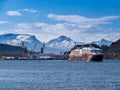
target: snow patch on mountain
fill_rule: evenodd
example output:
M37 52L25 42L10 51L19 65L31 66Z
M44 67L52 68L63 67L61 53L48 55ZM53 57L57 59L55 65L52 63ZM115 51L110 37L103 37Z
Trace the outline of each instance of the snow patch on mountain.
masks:
M22 48L22 42L24 42L24 46L27 47L27 48L30 52L31 50L39 52L40 52L41 46L42 48L42 42L37 39L34 35L24 34L2 34L4 35L0 35L0 43L12 45L17 46L21 46ZM48 53L58 53L62 52L62 50L54 48L47 46L45 47L45 51L43 52ZM34 50L33 50L34 46L36 46Z
M110 46L112 43L113 42L105 39L100 39L102 40L96 41L91 42L91 43L99 45L99 46L104 45Z
M16 46L22 46L22 42L24 42L25 46L29 49L27 50L31 50L34 46L36 44L35 52L36 51L38 51L38 47L40 51L40 46L41 48L42 44L39 40L37 40L35 36L27 34L3 34L5 35L0 35L0 43L8 44Z
M61 36L58 37L58 38L51 40L47 43L47 46L58 49L65 51L68 51L69 50L76 45L77 42L73 41L72 39L67 37L63 35ZM82 42L79 43L84 44Z
M34 51L38 51L39 53L41 46L42 48L42 42L37 39L34 35L24 34L3 34L5 35L0 35L0 43L13 45L16 46L22 46L22 42L24 42L24 44L27 48L29 50L33 50L34 46L36 46L34 50ZM57 53L61 52L68 51L76 45L82 45L86 43L80 42L76 42L74 41L70 38L63 35L61 36L60 36L57 38L51 40L45 44L45 53ZM99 46L104 45L110 46L112 42L112 41L107 40L103 39L102 39L98 41L94 41L90 43L93 43L99 45Z

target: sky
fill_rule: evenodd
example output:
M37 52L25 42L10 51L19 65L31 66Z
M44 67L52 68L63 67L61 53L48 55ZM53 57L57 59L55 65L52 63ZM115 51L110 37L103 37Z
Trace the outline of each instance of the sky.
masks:
M92 41L96 41L104 38L105 39L113 41L120 39L120 0L0 0L0 35L3 34L11 33L24 34L29 34L34 35L41 41L42 41L46 42L50 40L58 37L62 35L64 35L71 38L75 41L88 42Z

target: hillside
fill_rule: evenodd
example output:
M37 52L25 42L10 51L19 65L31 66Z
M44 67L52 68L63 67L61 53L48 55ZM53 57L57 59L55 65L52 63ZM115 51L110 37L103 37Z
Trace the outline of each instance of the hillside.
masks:
M13 34L9 33L11 34L6 34L0 35L0 43L4 44L8 44L14 46L22 46L22 42L24 42L24 46L27 47L27 48L29 51L34 50L32 51L40 52L40 49L42 45L42 42L37 39L34 35L24 34ZM63 51L56 48L50 47L46 45L45 49L45 53L58 53Z
M0 44L0 56L3 56L1 55L6 56L16 56L14 55L19 56L17 55L21 56L23 53L23 48L18 46L13 46L5 44Z
M12 50L12 53L17 51L18 54L19 50L20 49L18 49L14 51L14 49L10 49L6 47L9 46L7 47L12 47L9 45L16 46L15 49L18 46L22 47L22 42L24 42L24 44L30 52L31 50L33 51L40 52L40 49L42 45L42 42L37 39L34 35L24 34L2 34L4 35L0 35L0 43L4 44L4 45L5 46L5 44L10 44L4 47L3 46L0 47L0 53L1 51L0 55L1 54L3 54ZM57 53L70 51L76 44L78 46L76 47L85 46L90 46L90 44L86 44L84 42L77 42L68 37L67 37L63 35L51 40L45 44L45 51L43 52L48 53ZM99 41L93 41L91 44L91 46L95 46L99 47L103 49L103 52L106 59L120 59L120 40L116 41L117 42L112 43L112 41L104 40L106 39L102 39ZM84 44L86 45L82 45Z
M42 44L34 35L24 34L2 34L4 35L0 35L0 43L12 45L17 46L22 46L22 42L24 42L24 45L29 49L27 50L31 50L34 46L36 43L36 46L35 51L39 51L41 46L42 46Z
M90 43L96 44L100 46L104 45L109 46L112 44L112 41L106 40L107 39L102 39L98 41L93 41Z
M81 45L77 45L73 48L71 50L78 48L85 47L89 47L90 46L98 48L101 48L103 53L104 53L104 58L107 59L111 59L115 60L116 59L120 60L120 39L118 40L115 42L114 42L109 46L105 45L99 46L95 44L87 44ZM67 53L69 53L68 51Z
M70 38L66 36L62 35L57 38L50 40L47 44L48 47L59 49L64 51L68 51L72 48L77 44L85 44L82 42L76 42L74 41Z
M105 58L108 59L120 59L120 39L118 40L117 41L112 43L105 54Z

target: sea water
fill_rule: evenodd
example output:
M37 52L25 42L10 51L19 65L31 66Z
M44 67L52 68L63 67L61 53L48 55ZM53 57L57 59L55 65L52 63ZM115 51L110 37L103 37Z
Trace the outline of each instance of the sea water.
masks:
M0 90L120 90L120 60L105 60L102 62L75 62L64 60L0 60Z

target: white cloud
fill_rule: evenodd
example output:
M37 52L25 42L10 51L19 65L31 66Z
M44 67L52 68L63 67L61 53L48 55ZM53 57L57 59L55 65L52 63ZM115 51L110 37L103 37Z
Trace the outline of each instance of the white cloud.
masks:
M48 26L48 24L44 23L37 23L39 22L35 23L35 26L38 28L43 28Z
M38 11L34 9L21 9L24 11L32 13L37 13Z
M74 33L76 33L76 30L78 34L79 31L80 33L80 31L74 29L73 31L72 28L69 27L73 27L72 26L68 24L68 26L66 23L62 24L63 23L53 24L54 25L50 24L52 25L44 23L37 23L39 22L35 23L31 24L33 23L21 23L17 24L15 28L16 28L15 31L15 32L20 33L27 33L36 35L39 39L40 40L45 41L49 41L51 39L60 35L66 35L64 34L68 35L72 35L71 34L72 31ZM70 33L70 30L68 29L71 29L71 32Z
M27 23L20 23L16 25L17 28L22 29L29 30L34 28L34 25Z
M116 41L116 40L120 39L120 33L107 33L109 34L105 33L107 34L99 34L98 37L100 38L104 38L112 41Z
M76 41L80 41L87 42L95 40L98 40L104 38L104 39L113 40L113 41L118 39L120 36L120 34L116 32L120 31L116 29L113 30L111 27L103 27L100 25L104 24L108 24L108 26L111 22L112 24L112 20L120 18L117 16L109 16L97 18L87 18L82 16L74 15L61 15L49 14L48 17L63 22L57 22L54 24L50 24L41 22L31 23L19 23L13 28L15 29L11 29L11 32L18 33L26 34L25 33L31 34L37 36L37 39L38 37L40 41L46 41L46 42L61 35L65 35L69 37L70 37ZM25 10L28 11L28 9ZM9 31L10 33L10 30Z
M64 23L50 24L38 22L36 23L20 23L16 25L16 33L27 33L35 35L40 39L38 40L44 41L48 41L61 35L65 35L70 37L76 41L90 42L91 41L95 40L99 40L103 38L105 39L112 40L113 40L113 41L118 39L120 37L120 33L114 32L114 33L108 30L107 31L109 32L102 33L104 32L104 28L100 27L94 27L93 29L94 29L93 31L87 32L85 31L88 30L93 30L91 29L93 28L89 29L83 29L79 28L79 24L77 27L77 24ZM96 31L97 29L96 33L92 33L95 29Z
M108 16L97 18L87 18L82 16L76 15L63 15L49 14L48 17L49 18L59 21L64 21L68 23L73 23L79 25L80 28L89 28L93 27L97 25L105 24L109 24L112 23L111 20L116 19L120 18L118 17L120 16Z
M6 14L10 16L22 16L22 14L18 11L8 11Z
M106 39L111 41L115 41L119 39L120 39L120 33L107 33L109 34L105 33L107 34L98 34L99 39ZM95 38L94 39L95 41Z
M8 11L7 10L6 15L13 16L22 16L23 15L22 12L23 11L31 13L37 13L38 11L34 9L17 9L19 10L14 10Z
M0 24L8 24L10 22L8 21L0 21Z

